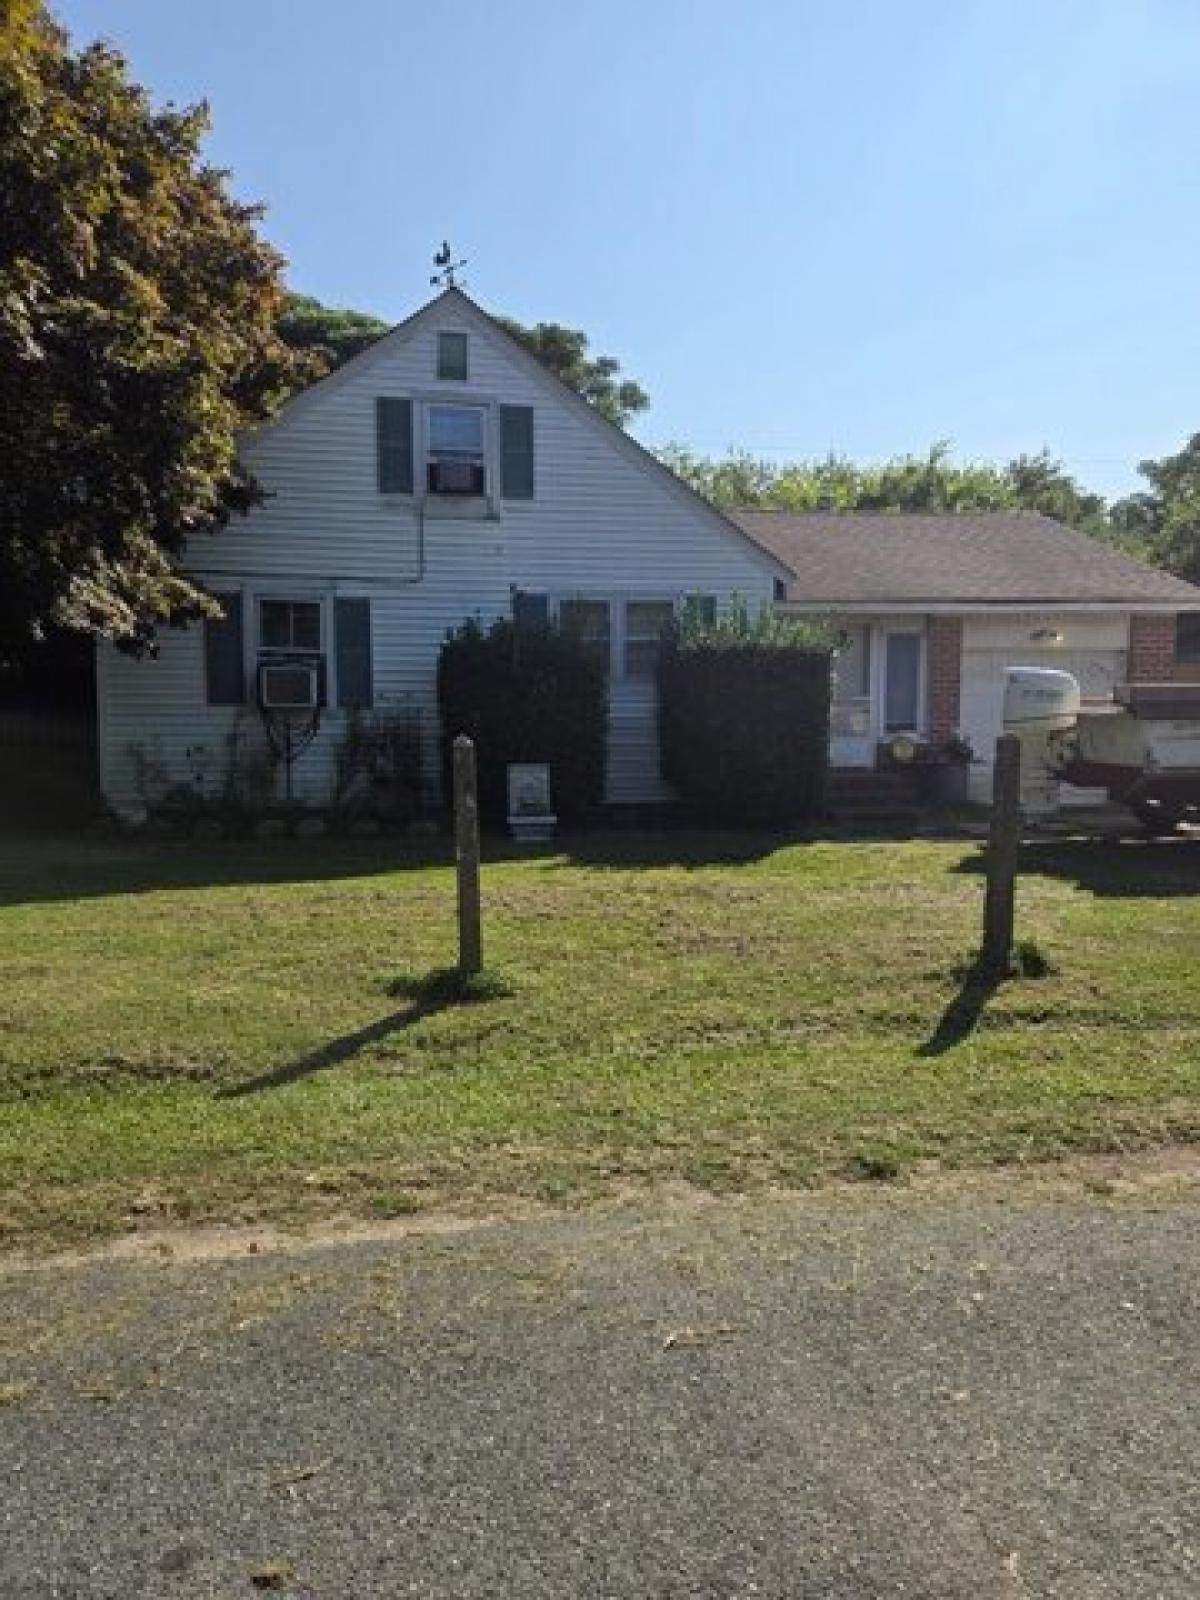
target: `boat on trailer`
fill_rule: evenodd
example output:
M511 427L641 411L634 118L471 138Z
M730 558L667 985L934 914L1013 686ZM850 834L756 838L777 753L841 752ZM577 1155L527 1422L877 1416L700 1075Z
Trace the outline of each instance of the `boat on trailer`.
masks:
M1169 833L1185 823L1200 823L1200 683L1133 684L1117 687L1111 705L1083 705L1078 682L1068 673L1050 669L1016 667L1006 673L1004 721L1006 730L1017 734L1022 744L1022 801L1030 816L1056 811L1059 783L1105 790L1110 800L1129 808L1151 833Z

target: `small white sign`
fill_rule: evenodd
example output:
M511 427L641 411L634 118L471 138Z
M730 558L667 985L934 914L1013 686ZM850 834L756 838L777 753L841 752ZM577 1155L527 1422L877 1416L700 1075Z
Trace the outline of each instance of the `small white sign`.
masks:
M508 791L508 814L510 819L552 815L549 765L541 763L509 764L507 771Z

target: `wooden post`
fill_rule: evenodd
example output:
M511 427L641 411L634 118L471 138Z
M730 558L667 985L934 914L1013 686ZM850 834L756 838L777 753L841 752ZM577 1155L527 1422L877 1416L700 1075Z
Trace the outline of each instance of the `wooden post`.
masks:
M453 744L454 813L459 949L459 971L462 977L472 977L482 970L482 946L480 900L480 848L475 746L467 735L458 735Z
M1011 961L1014 932L1014 900L1021 827L1020 798L1020 742L1014 734L1004 734L996 742L992 810L986 859L986 886L981 964L988 973L998 975L1007 972Z

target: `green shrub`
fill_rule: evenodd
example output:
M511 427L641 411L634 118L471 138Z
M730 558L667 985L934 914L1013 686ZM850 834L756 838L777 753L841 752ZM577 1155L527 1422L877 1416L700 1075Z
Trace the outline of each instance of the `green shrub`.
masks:
M659 662L660 740L663 775L695 816L716 821L791 824L819 814L823 810L828 759L831 659L829 642L823 627L762 611L756 619L737 601L723 617L706 622L696 610L686 611L678 631L666 640Z
M421 804L422 755L419 718L412 712L367 712L356 708L350 713L334 756L334 777L331 812L333 822L343 826L361 818L372 818L396 827L416 818Z
M502 821L507 810L506 769L510 762L544 762L550 765L552 803L558 816L566 822L576 821L601 803L604 791L608 727L607 683L604 672L580 641L551 626L518 630L504 619L485 629L472 619L446 636L438 663L438 696L442 734L443 793L450 799L451 743L459 734L468 734L476 743L480 806L484 817Z

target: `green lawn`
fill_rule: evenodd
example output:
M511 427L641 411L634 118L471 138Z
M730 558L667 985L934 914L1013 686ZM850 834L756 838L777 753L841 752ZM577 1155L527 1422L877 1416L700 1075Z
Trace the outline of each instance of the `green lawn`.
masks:
M1006 982L981 1008L950 1013L977 935L982 887L975 844L937 841L779 843L747 835L609 835L574 840L560 852L520 857L497 845L484 874L488 968L501 980L473 1004L441 1004L426 978L453 959L453 881L442 844L378 841L146 846L25 839L0 841L0 1239L44 1244L168 1218L295 1217L333 1210L380 1214L440 1205L485 1206L514 1193L560 1199L658 1175L723 1187L771 1180L802 1184L832 1173L886 1175L931 1157L949 1164L1034 1159L1071 1149L1119 1147L1200 1134L1200 843L1059 844L1027 850L1018 926L1055 964L1050 976Z

